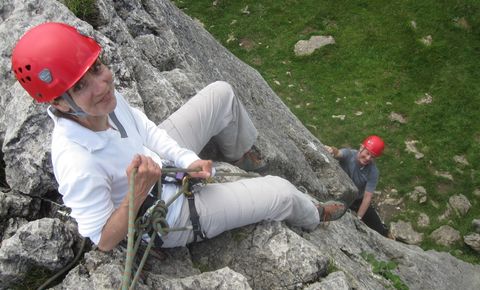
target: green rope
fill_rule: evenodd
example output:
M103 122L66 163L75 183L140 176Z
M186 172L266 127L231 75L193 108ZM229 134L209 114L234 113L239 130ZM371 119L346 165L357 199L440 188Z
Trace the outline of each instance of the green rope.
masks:
M245 172L247 173L241 172L235 172L217 171L213 169L214 173L213 176L221 177L228 176L250 177L250 178L255 177L260 177L261 175L257 173L251 172ZM196 168L192 169L186 168L174 168L168 167L170 168L163 168L161 169L163 173L175 173L179 172L183 173L200 172L202 168Z
M134 221L135 217L134 200L134 191L135 177L137 172L137 168L133 168L130 178L129 197L128 223L128 231L127 238L128 236L127 247L127 252L125 268L122 283L122 290L127 290L130 283L132 269L135 252L133 252L134 232Z
M188 189L188 176L183 179L181 189L165 203L161 198L160 194L162 185L160 180L158 183L159 191L158 201L151 207L147 211L144 216L139 218L135 222L134 199L134 182L137 171L135 167L130 176L129 193L129 200L127 246L126 262L122 282L122 290L134 289L155 239L158 233L165 236L169 232L191 230L191 226L176 228L170 228L166 220L166 216L168 211L168 207L182 194L189 194ZM132 281L130 284L134 259L139 247L143 234L151 230L153 230L149 242ZM200 172L201 168L190 169L186 168L163 168L162 173L183 173ZM254 173L242 173L222 172L216 171L214 176L229 176L252 177L257 177L261 175ZM135 230L139 234L134 244Z

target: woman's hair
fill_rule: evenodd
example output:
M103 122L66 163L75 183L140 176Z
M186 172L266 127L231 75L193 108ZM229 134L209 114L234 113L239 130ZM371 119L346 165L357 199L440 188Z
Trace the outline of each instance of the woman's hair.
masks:
M64 118L69 119L73 121L75 121L74 115L63 112L52 106L50 106L50 112L55 116L60 118ZM51 102L54 103L58 103L62 98L61 96L56 98Z

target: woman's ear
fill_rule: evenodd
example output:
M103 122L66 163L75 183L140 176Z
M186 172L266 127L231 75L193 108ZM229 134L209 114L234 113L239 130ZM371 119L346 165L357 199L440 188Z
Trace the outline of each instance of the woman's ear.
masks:
M70 111L70 108L67 102L60 97L51 101L50 104L56 109L60 111L65 113Z

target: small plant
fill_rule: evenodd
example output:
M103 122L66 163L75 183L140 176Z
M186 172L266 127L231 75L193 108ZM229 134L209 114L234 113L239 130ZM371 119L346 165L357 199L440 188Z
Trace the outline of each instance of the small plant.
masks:
M48 270L44 268L33 268L28 271L28 272L25 276L25 277L22 281L18 283L13 285L12 288L14 290L25 290L36 289L41 285L49 278L54 274L53 272Z
M337 267L332 259L329 259L328 265L327 268L327 272L328 274L339 271L341 269L337 268Z
M367 262L371 264L373 268L373 272L380 275L391 282L396 289L403 290L407 290L409 289L403 282L400 277L391 272L393 270L397 268L397 264L392 261L385 262L387 261L379 261L375 258L373 254L364 253L360 254Z
M79 18L85 21L91 23L95 21L96 15L95 0L64 0L64 3L67 8L71 11Z

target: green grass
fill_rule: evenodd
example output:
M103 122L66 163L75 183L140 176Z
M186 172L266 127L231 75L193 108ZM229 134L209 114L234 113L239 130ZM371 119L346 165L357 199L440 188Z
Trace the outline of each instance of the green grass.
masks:
M400 277L391 272L397 268L397 264L392 261L381 261L377 260L373 254L363 252L361 255L368 263L372 265L372 272L380 275L391 282L394 288L400 290L408 290L409 288L403 282Z
M95 4L95 0L63 0L64 5L73 13L79 18L94 25L97 16L97 12Z
M217 1L187 0L176 0L176 5L189 15L200 20L208 31L235 55L259 71L274 90L314 135L325 144L357 147L368 134L378 134L386 139L387 147L384 155L376 161L382 173L378 189L385 193L395 188L401 196L413 190L414 186L422 185L427 189L429 202L422 205L406 200L408 210L393 218L408 220L415 224L419 211L430 215L432 225L426 229L416 229L428 235L441 224L436 218L444 212L446 203L451 195L460 194L467 196L473 206L466 216L452 219L455 228L465 234L472 230L471 220L480 216L480 206L473 191L480 188L480 123L477 118L480 111L480 2L475 0L425 1L404 0L382 1L309 0ZM310 56L296 57L293 50L296 41L309 39L313 35L333 35L336 44L323 47ZM449 249L445 249L426 239L421 247L428 249L447 250L458 257L473 263L480 263L480 257L461 242ZM406 152L404 140L418 140L417 149L426 156L417 161L413 154ZM402 114L408 120L405 125L388 120L391 112ZM434 98L430 105L418 105L414 102L427 94ZM470 164L462 167L452 159L456 155L464 155ZM453 181L436 176L435 171L452 173ZM429 35L433 38L431 46L424 45L421 39ZM343 122L331 116L342 114L347 116ZM431 200L439 204L439 209L432 206Z
M44 268L34 268L29 270L25 277L22 281L15 284L15 285L11 286L11 289L16 290L30 290L37 289L41 286L42 286L44 282L52 276L54 275L54 273ZM54 285L53 281L52 284L48 285L50 287Z

